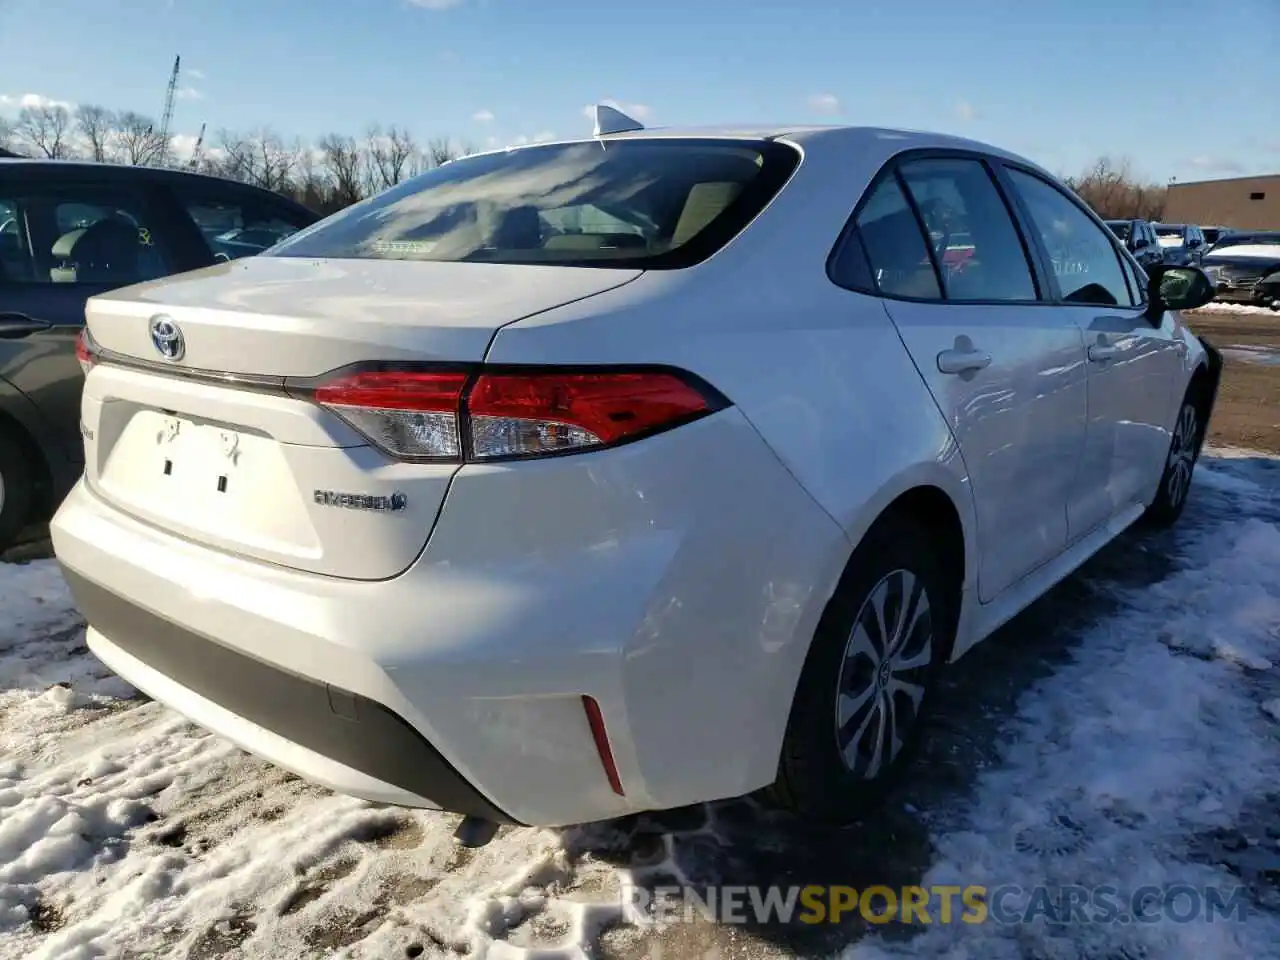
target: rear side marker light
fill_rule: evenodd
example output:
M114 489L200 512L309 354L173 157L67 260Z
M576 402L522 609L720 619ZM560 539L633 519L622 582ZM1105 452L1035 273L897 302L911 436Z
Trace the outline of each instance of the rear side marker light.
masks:
M724 408L729 403L712 389L684 372L665 369L561 370L554 368L508 370L483 367L469 371L400 367L339 372L306 391L313 400L336 414L387 454L408 461L481 462L551 456L607 448L678 426Z
M625 796L605 728L602 712L597 701L591 696L583 695L582 700L590 729L602 765L609 783L613 792L620 796Z

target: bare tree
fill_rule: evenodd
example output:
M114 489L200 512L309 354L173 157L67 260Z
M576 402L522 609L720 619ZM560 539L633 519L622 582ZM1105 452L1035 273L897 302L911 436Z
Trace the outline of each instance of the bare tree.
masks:
M474 150L441 137L420 145L404 126L373 124L359 137L334 132L311 144L299 139L288 142L269 127L247 132L223 130L210 139L217 145L205 150L193 167L204 173L243 181L293 197L321 213L329 214ZM73 110L59 105L25 107L15 122L0 117L0 151L53 158L71 157L78 151L97 161L150 166L162 161L166 151L153 118L135 111L115 111L102 105L84 104Z
M316 149L299 140L295 147L296 162L293 177L293 195L305 205L318 210L325 206L328 193L325 180L320 168Z
M219 133L220 149L223 155L223 175L271 190L283 192L289 188L291 175L298 160L297 150L286 147L278 134L269 128L262 128L247 134L224 130Z
M427 143L425 151L428 167L437 167L458 158L460 154L447 138L434 138Z
M326 135L318 144L322 156L321 167L330 184L333 204L341 208L355 203L363 198L364 160L362 153L354 138L335 133Z
M69 138L72 127L72 117L66 107L59 105L42 105L23 108L19 114L16 130L19 139L50 159L61 159L69 157L73 154Z
M1161 216L1167 192L1167 187L1141 181L1133 172L1130 162L1126 159L1115 160L1109 157L1101 157L1080 175L1066 178L1067 184L1103 218L1118 219L1138 218L1157 219Z
M98 105L84 104L77 108L75 116L77 130L85 140L91 159L98 162L105 162L110 154L116 134L116 116L114 112Z
M368 168L371 192L377 192L396 185L410 175L413 160L419 150L409 132L393 125L384 133L378 124L369 127L366 137L369 157Z
M119 115L117 122L116 141L119 155L123 163L136 166L151 164L158 161L162 153L163 144L152 119L136 112L128 111Z

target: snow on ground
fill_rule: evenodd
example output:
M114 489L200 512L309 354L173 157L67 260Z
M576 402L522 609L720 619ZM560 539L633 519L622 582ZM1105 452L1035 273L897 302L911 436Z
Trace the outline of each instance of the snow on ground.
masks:
M1213 301L1195 310L1195 312L1268 316L1280 320L1280 312L1273 311L1268 307L1257 306L1249 304L1221 301Z
M1174 882L1246 889L1251 914L1246 923L943 925L839 930L849 960L904 956L1116 960L1280 957L1280 497L1280 462L1240 450L1223 450L1198 468L1192 502L1177 531L1109 552L1115 565L1157 564L1146 581L1087 571L1076 579L1110 604L1075 627L1079 593L1068 583L1023 623L1064 622L1071 641L1060 657L1040 656L1030 633L1011 648L1007 633L976 651L979 704L937 722L972 733L992 724L986 755L957 754L970 778L946 780L943 762L931 758L913 777L929 810L898 804L861 830L820 833L784 825L741 802L565 831L505 828L489 846L472 852L453 843L456 816L382 808L315 788L244 754L114 680L83 646L83 632L52 561L0 566L0 959L60 960L158 957L227 958L556 957L773 957L805 942L780 931L719 926L662 930L619 924L621 884L663 874L689 882L1060 884L1136 886ZM994 720L981 712L997 699L1000 666L1021 656L1043 660Z

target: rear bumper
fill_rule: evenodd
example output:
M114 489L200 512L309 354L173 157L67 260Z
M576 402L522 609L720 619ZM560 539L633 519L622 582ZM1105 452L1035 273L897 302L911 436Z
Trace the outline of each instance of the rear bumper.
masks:
M83 481L68 495L51 526L54 549L91 627L90 645L108 665L152 696L258 755L341 792L385 802L452 810L552 827L742 794L772 781L795 686L816 623L851 549L843 532L789 474L738 411L732 410L613 451L506 465L462 467L423 555L402 575L383 581L345 581L231 556L158 530L109 506ZM583 707L583 695L598 702L623 793L612 788Z
M372 699L284 669L193 633L148 611L69 570L63 572L77 607L91 624L89 642L96 655L127 680L157 699L175 701L210 725L221 727L230 738L297 774L341 790L359 782L360 792L370 799L416 806L426 796L445 809L500 822L516 822L479 793L403 718Z

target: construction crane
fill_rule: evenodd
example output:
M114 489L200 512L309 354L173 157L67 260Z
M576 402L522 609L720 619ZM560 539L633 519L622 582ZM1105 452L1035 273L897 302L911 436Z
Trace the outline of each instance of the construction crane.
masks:
M165 98L163 113L158 134L159 142L159 151L158 166L164 167L168 165L169 151L169 132L174 110L177 86L180 70L180 54L175 59Z
M198 171L200 162L202 155L202 148L207 124L203 122L193 148L191 157L188 163L188 168L194 171Z

